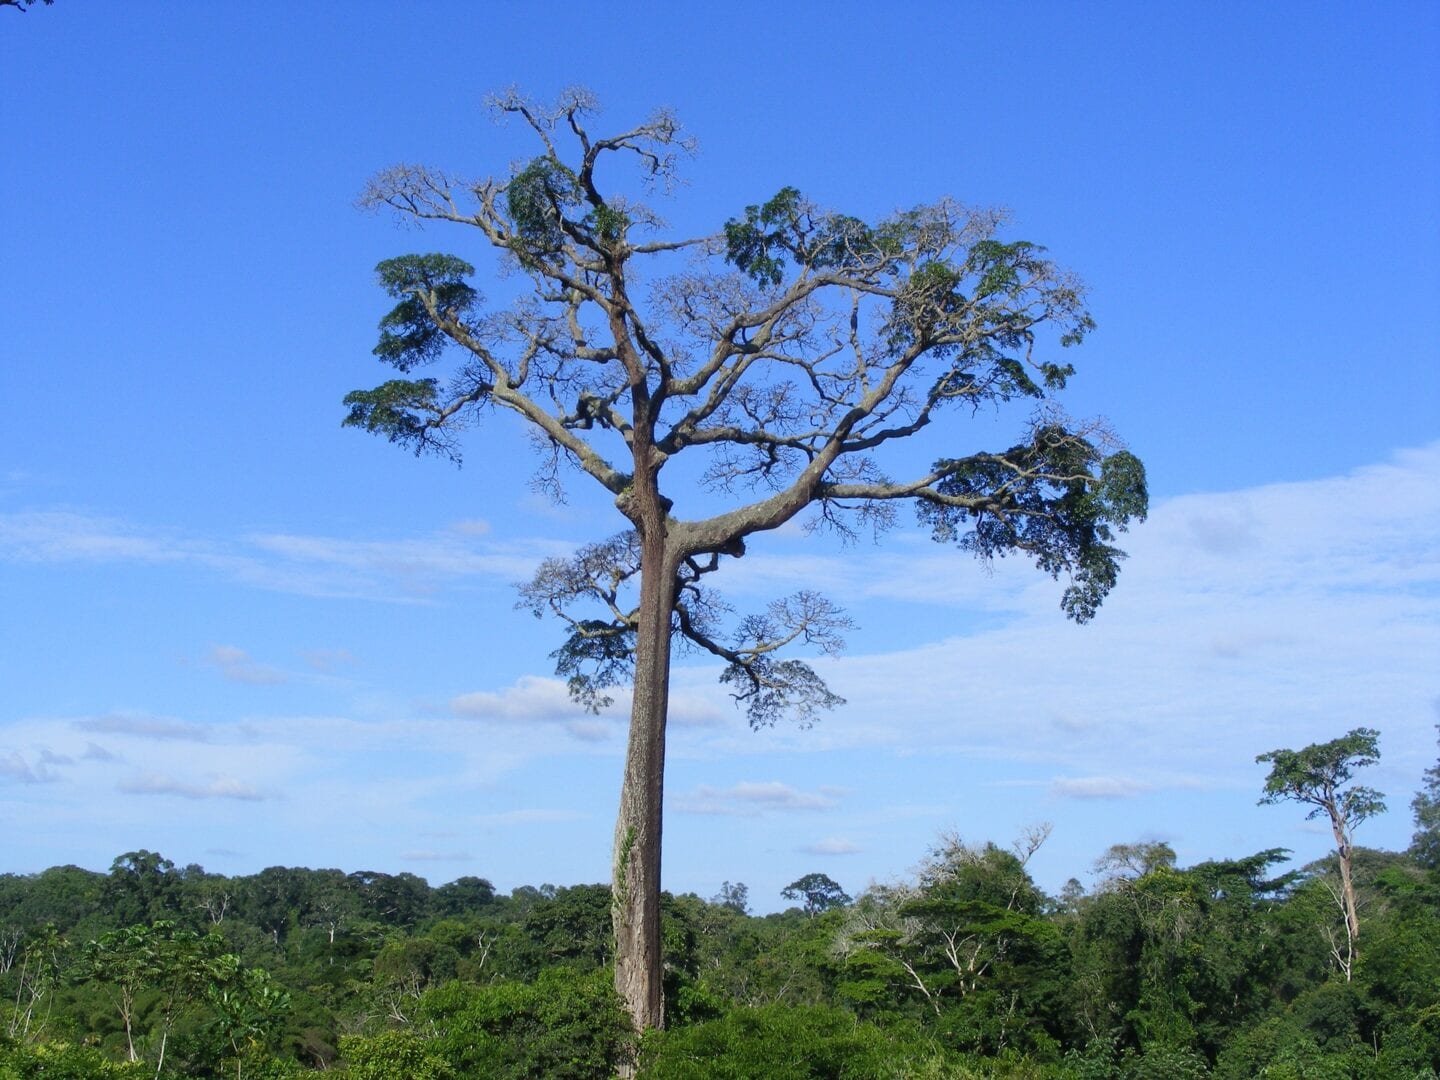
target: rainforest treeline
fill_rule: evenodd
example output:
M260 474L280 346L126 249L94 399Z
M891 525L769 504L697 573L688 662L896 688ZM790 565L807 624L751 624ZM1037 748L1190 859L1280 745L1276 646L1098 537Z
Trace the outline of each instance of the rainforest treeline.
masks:
M1337 857L1294 868L1281 848L1182 867L1164 842L1119 843L1103 855L1088 888L1073 880L1053 896L1036 886L1026 862L1046 836L1040 828L1009 847L942 836L907 881L868 887L853 898L826 873L805 873L781 894L795 906L779 914L750 915L746 886L727 884L716 897L665 896L666 1029L635 1038L611 985L611 897L607 885L520 887L503 896L486 879L469 876L435 888L416 875L277 867L230 878L141 849L118 856L107 874L64 865L31 875L0 875L0 1078L291 1077L322 1070L359 1080L464 1080L471 1077L604 1079L628 1063L643 1077L820 1078L924 1077L1089 1080L1436 1077L1440 1050L1440 772L1431 785L1414 800L1418 833L1404 853L1354 847L1349 854L1359 917L1358 935L1348 934Z

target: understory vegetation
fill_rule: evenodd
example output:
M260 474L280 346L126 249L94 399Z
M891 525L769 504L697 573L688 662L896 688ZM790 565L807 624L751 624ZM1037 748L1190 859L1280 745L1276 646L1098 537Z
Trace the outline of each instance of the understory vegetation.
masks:
M287 1077L324 1069L361 1080L459 1080L471 1077L607 1078L628 1061L653 1078L1003 1078L1043 1080L1433 1078L1440 1063L1440 878L1429 794L1415 801L1419 834L1407 853L1356 848L1351 854L1362 933L1347 956L1336 858L1291 870L1279 848L1181 868L1166 843L1116 844L1098 863L1089 889L1073 879L1054 897L1037 888L1025 864L1045 836L1040 829L1009 848L943 837L907 881L871 886L853 899L825 873L805 874L782 893L796 905L781 914L749 915L746 886L728 883L715 898L664 897L666 1028L636 1039L613 987L610 889L603 885L521 887L504 896L478 876L433 888L417 875L275 867L231 878L138 850L118 857L107 874L62 865L34 875L0 875L0 1078Z

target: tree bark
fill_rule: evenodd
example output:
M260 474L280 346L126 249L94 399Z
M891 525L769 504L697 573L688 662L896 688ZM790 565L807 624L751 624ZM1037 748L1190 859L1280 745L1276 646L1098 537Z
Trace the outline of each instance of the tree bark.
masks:
M616 946L615 985L637 1031L663 1026L662 966L660 922L660 882L663 782L671 638L677 561L667 548L663 509L642 528L641 592L635 651L635 668L631 720L615 835L612 871L612 909Z

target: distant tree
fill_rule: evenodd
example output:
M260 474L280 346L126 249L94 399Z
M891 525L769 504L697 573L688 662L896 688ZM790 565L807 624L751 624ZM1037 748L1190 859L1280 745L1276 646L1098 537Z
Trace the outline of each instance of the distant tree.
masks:
M1009 852L992 844L970 845L954 834L944 836L923 865L917 882L872 887L849 908L834 945L844 964L846 978L840 994L858 1005L873 1004L897 985L918 996L936 1017L957 1004L991 1014L983 1019L971 1012L966 1023L997 1021L1002 1035L1008 1023L1003 1007L998 1017L993 1012L998 999L984 991L997 982L1009 984L1013 966L1028 959L1055 932L1041 919L1043 896L1026 869L1026 862L1049 833L1046 826Z
M1170 845L1162 841L1143 841L1132 843L1113 844L1095 863L1095 873L1103 875L1107 882L1138 878L1161 868L1174 868L1176 861L1176 853Z
M748 900L748 886L742 882L732 883L727 880L723 882L719 891L709 902L727 908L741 915L747 914L749 909Z
M114 922L120 925L131 925L175 918L182 913L183 880L172 861L155 852L142 849L117 856L112 863L104 892L104 907Z
M373 918L388 926L411 927L428 913L431 893L426 880L408 872L392 875L375 871L356 871L347 875L347 884Z
M1279 749L1257 756L1257 763L1271 763L1260 805L1293 800L1312 807L1306 818L1326 817L1330 824L1337 851L1340 882L1337 899L1344 916L1345 948L1336 954L1346 978L1350 979L1359 936L1359 921L1353 877L1353 830L1361 823L1386 809L1381 792L1359 785L1345 787L1355 770L1375 763L1379 759L1378 730L1357 727L1341 738L1295 750Z
M495 102L500 114L525 120L538 139L540 154L502 178L463 182L437 169L401 165L375 176L361 202L411 220L458 224L529 281L512 308L484 313L471 262L451 254L413 254L383 261L376 270L395 306L381 321L376 355L404 375L346 396L346 424L458 460L458 433L498 407L521 417L544 455L538 484L558 495L562 467L572 466L611 496L629 531L543 564L522 595L537 614L554 614L567 630L555 661L577 700L598 708L617 684L632 685L630 727L612 861L617 988L638 1028L661 1024L660 839L671 648L680 641L723 663L722 679L757 727L789 715L805 723L840 702L806 660L776 656L786 644L836 651L849 621L831 602L806 589L734 622L708 583L726 560L744 555L747 540L814 510L812 523L842 532L887 528L907 504L936 538L986 559L1019 553L1068 583L1060 605L1077 622L1090 620L1116 580L1121 557L1113 533L1146 513L1144 467L1097 423L1074 423L1050 402L1074 372L1051 351L1080 342L1093 327L1080 284L1029 241L998 239L1003 215L942 200L873 223L821 209L789 186L703 237L655 237L661 219L637 199L611 191L606 164L622 159L639 165L642 187L670 186L691 142L666 112L614 137L594 138L585 126L596 102L576 89L549 109L510 92ZM974 450L951 425L943 442L884 464L884 455L948 417L999 408L1021 402L1030 413L1018 443L999 450ZM452 346L462 358L447 379L407 377Z
M1411 853L1420 865L1433 870L1440 870L1440 761L1425 771L1421 790L1417 793L1411 803L1416 830L1412 838Z
M495 903L495 888L489 880L473 876L464 876L434 890L432 900L437 913L454 916L472 913Z
M588 969L605 965L613 952L613 937L610 927L611 892L608 886L596 884L556 889L554 895L538 902L526 912L520 923L521 929L539 949L543 964L565 963Z
M851 898L843 890L840 885L823 873L812 873L804 876L782 889L780 896L785 899L802 901L805 912L811 916L851 903Z

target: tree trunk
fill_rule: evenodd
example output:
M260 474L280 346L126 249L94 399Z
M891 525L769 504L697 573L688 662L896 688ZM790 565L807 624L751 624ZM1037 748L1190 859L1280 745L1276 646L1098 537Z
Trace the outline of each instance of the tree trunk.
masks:
M615 986L638 1032L663 1025L660 889L663 778L672 620L677 562L667 549L662 509L658 521L650 521L641 530L642 553L639 622L637 627L632 711L613 853L612 910L616 944Z
M1355 953L1358 947L1358 908L1353 881L1352 848L1344 821L1339 817L1336 810L1331 808L1332 829L1336 841L1341 887L1341 899L1348 942L1349 963L1345 964L1345 976L1349 981Z

